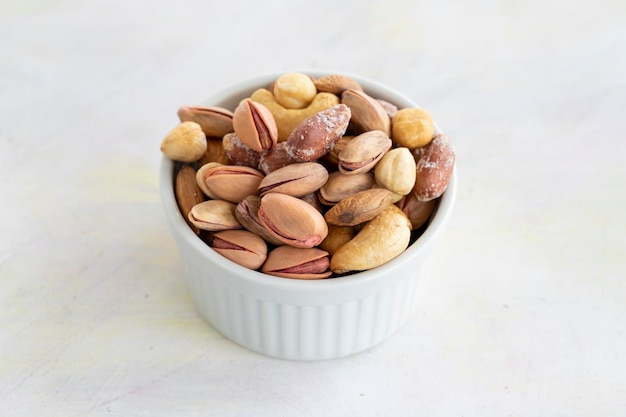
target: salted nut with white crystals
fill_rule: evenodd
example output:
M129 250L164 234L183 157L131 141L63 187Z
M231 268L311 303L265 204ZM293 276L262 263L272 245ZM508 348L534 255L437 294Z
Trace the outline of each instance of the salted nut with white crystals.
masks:
M257 89L231 109L212 105L185 105L178 108L179 123L162 139L161 152L176 163L172 181L178 206L192 233L225 258L246 268L277 277L295 279L330 279L378 267L397 257L425 231L453 174L456 154L450 137L437 132L429 112L421 108L402 108L365 90L351 77L339 74L316 77L301 73L285 73L268 85Z

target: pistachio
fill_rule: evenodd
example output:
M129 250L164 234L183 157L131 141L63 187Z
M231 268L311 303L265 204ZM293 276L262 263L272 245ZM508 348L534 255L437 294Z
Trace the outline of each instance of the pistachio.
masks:
M297 162L305 162L314 161L320 158L326 154L344 134L348 126L351 114L349 108L341 103L328 109L315 113L304 120L292 131L287 140L287 151Z
M250 148L258 152L269 149L277 142L278 132L276 123L272 114L265 106L250 99L244 99L237 107L234 112L233 119L233 127L235 132L241 141Z
M212 199L221 199L221 197L211 191L206 182L205 179L206 172L212 168L224 166L225 165L218 162L208 162L199 168L196 173L196 184L202 191L206 196Z
M222 165L205 170L203 178L204 182L211 193L216 195L220 198L234 203L238 203L248 195L252 195L257 193L257 188L263 178L263 174L254 168L244 166L228 165Z
M329 175L328 179L324 185L320 188L319 192L320 200L325 204L332 205L355 193L369 189L375 184L375 179L373 174L368 172L360 174L348 175L339 171L335 171Z
M240 224L247 230L258 235L267 242L276 246L284 245L283 241L275 237L262 225L258 217L258 213L260 206L261 200L260 196L252 195L245 198L237 204L235 211L235 215Z
M341 102L349 107L352 113L351 126L356 132L360 133L375 130L381 130L389 137L390 132L391 121L386 111L383 107L380 102L370 96L366 92L350 89L343 92L341 96Z
M276 238L285 244L296 247L312 247L318 245L326 236L328 232L328 226L321 213L312 206L299 198L279 193L268 193L262 197L258 215L261 224Z
M202 191L195 182L196 171L189 165L183 165L176 174L175 181L175 194L178 207L186 221L195 233L199 235L199 229L189 220L187 216L192 207L201 202L205 199Z
M416 163L410 150L405 147L399 147L387 151L374 168L375 179L377 184L397 194L405 195L410 193L415 183L416 175Z
M267 257L267 245L263 239L255 234L246 230L225 230L214 234L212 244L214 250L232 261L247 268L255 270L259 268L265 261Z
M451 177L453 171L455 160L455 153L452 142L448 136L441 134L437 134L433 139L422 151L416 166L416 181L412 191L419 201L426 201L434 199L442 195L446 188Z
M356 236L337 250L331 257L330 267L333 272L341 274L353 271L359 271L368 270L382 265L395 258L408 247L411 235L410 223L402 211L394 205L390 205L387 209L365 224Z
M312 79L308 75L300 73L286 73L277 78L272 87L273 94L277 102L285 108L290 109L300 109L308 107L315 97L317 93L316 87Z
M329 93L321 92L317 94L309 106L302 109L288 109L279 104L271 91L264 89L257 89L250 97L251 100L258 102L266 106L272 112L278 128L278 142L286 141L291 132L304 120L308 117L323 110L327 109L339 104L340 100L336 95Z
M359 83L350 77L345 75L334 74L317 78L314 82L316 87L319 92L328 92L340 96L346 90L352 90L363 91L363 90Z
M324 216L325 220L330 224L342 226L354 226L370 220L385 210L388 206L392 205L393 193L388 190L381 188L374 188L361 191L345 198L330 208Z
M188 106L181 106L177 113L181 122L188 121L196 122L201 128L207 137L223 137L225 134L233 131L233 112L227 109L220 107Z
M423 226L429 219L437 204L436 205L437 200L435 199L427 201L419 201L413 192L406 196L398 203L398 207L403 211L410 221L413 229L416 230Z
M337 165L339 162L338 155L345 147L355 136L349 135L345 135L340 138L324 157L325 161L333 165Z
M317 191L327 180L329 176L328 172L325 167L318 163L314 162L304 162L291 164L276 170L265 176L259 185L258 190L260 195L262 196L270 192L278 192L297 197L301 197L307 194Z
M240 229L241 226L234 214L236 205L224 200L208 200L193 206L188 215L188 220L200 229L210 231L217 231L233 229Z
M223 136L222 141L223 152L227 155L228 160L235 165L246 166L257 168L262 154L261 152L257 152L246 145L240 140L236 133L232 132Z
M201 158L207 149L206 136L198 123L187 121L179 124L170 131L163 140L160 147L161 152L170 159L183 162L194 162Z
M288 246L281 246L270 251L266 260L262 267L262 272L279 277L299 279L321 279L329 277L332 273L329 269L329 253L321 249L315 248L299 248Z
M417 108L405 108L398 111L394 116L392 120L392 125L391 138L400 146L404 146L410 149L421 148L427 145L432 140L434 133L434 124L429 112L423 109Z
M339 161L338 167L340 172L347 174L356 174L366 172L373 168L376 164L392 146L392 141L385 133L379 130L373 130L361 134L352 139L338 155Z

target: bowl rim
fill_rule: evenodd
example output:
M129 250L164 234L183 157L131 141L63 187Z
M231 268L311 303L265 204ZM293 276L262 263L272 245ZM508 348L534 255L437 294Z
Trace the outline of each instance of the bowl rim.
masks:
M174 192L174 172L175 162L162 155L161 159L159 185L162 203L167 218L173 232L189 246L212 262L218 264L233 276L251 285L271 288L283 291L304 291L312 293L325 292L331 289L335 292L339 289L351 290L374 284L387 285L389 281L394 281L401 278L395 270L402 270L404 265L418 259L420 254L429 248L444 228L453 210L457 191L457 172L456 161L447 189L441 197L428 225L422 234L401 254L384 264L370 270L357 272L344 276L315 280L303 280L278 277L243 267L215 252L189 227L178 208ZM226 87L201 101L201 105L220 106L222 102L233 100L235 96L245 97L250 92L266 86L282 74L288 72L302 72L316 77L334 74L346 75L358 81L365 91L377 97L391 102L401 107L419 107L413 100L396 90L379 82L363 76L336 71L310 70L279 71L248 78ZM443 133L436 123L435 133Z

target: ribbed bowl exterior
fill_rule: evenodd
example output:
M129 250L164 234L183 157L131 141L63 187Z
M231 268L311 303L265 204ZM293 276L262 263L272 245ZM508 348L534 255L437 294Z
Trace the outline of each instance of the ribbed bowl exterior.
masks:
M345 357L368 349L387 339L407 321L427 281L428 260L438 237L452 211L456 194L456 167L449 184L425 232L400 256L380 267L348 276L318 280L300 280L274 277L244 268L219 255L208 246L188 227L177 206L173 190L174 163L163 156L160 175L161 196L167 219L180 251L186 281L198 311L215 329L232 341L253 351L276 358L296 360L318 360ZM206 100L204 104L231 108L258 88L264 87L281 74L269 74L242 82ZM395 91L368 79L348 74L360 82L366 92L402 107L418 107L410 99ZM317 77L331 72L301 71Z
M325 303L323 298L317 303L299 304L296 295L292 303L279 302L258 296L253 292L243 291L228 284L229 276L225 273L221 274L215 270L208 272L205 259L183 242L179 242L187 283L195 303L201 315L217 330L229 339L251 350L273 357L298 360L317 360L344 357L367 349L385 340L405 323L414 309L418 291L425 281L421 275L422 268L416 267L412 274L396 280L386 287L360 297L332 303Z

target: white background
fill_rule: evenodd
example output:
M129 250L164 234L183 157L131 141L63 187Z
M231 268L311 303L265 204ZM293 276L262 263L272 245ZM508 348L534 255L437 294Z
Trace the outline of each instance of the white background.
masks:
M0 414L10 416L499 416L623 416L626 409L626 144L624 121L626 106L626 4L623 0L529 1L248 1L3 0L0 9ZM365 353L339 360L309 363L282 361L251 353L224 338L198 317L184 281L179 256L162 211L157 184L160 140L177 121L176 111L181 104L193 104L235 81L262 73L310 68L356 73L390 85L426 108L456 143L459 190L456 208L432 260L428 292L404 327L390 339Z

